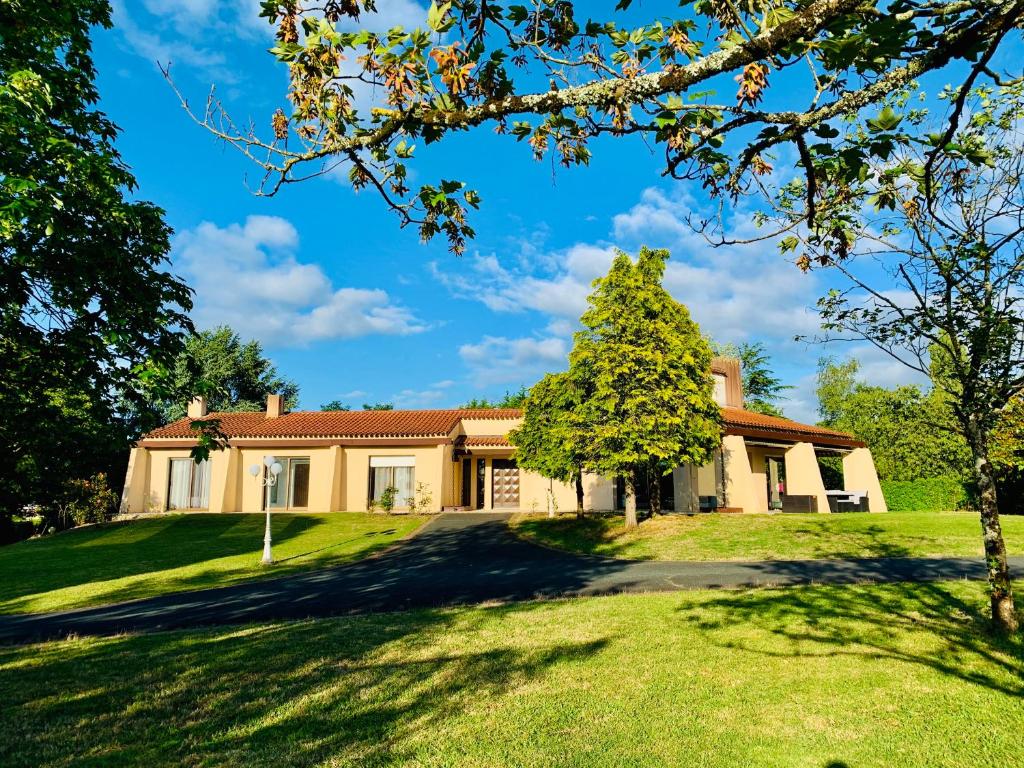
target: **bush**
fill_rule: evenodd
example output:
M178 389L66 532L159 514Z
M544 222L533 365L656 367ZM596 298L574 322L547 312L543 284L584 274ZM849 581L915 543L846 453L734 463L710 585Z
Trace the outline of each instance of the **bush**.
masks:
M903 481L886 480L881 482L883 494L890 511L945 511L971 508L971 495L968 488L960 478L953 476L940 477Z
M75 479L67 482L64 496L59 504L59 513L62 524L66 526L106 522L116 514L119 502L118 495L110 488L105 473L98 473L87 479Z

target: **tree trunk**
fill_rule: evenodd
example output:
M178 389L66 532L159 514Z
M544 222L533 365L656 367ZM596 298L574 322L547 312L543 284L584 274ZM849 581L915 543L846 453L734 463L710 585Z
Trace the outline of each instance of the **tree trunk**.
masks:
M988 576L993 626L998 632L1012 633L1018 629L1018 625L1005 546L1000 523L993 469L987 457L987 442L974 424L967 430L974 463L975 476L979 494L979 506Z
M651 517L661 514L661 503L660 494L661 482L660 467L654 465L647 468L647 475L649 506L649 510Z
M624 505L625 509L625 527L629 529L637 527L638 523L636 503L636 494L634 474L631 472L624 477L625 495Z
M576 475L575 481L576 499L577 504L576 513L578 519L582 519L584 516L584 489L582 481L582 471Z

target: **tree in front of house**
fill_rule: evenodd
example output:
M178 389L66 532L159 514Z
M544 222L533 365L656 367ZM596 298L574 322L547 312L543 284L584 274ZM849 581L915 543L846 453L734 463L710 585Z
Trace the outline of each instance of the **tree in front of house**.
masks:
M744 409L772 416L784 416L778 404L779 401L785 399L783 392L794 387L785 384L773 372L769 355L761 342L736 344L717 344L712 342L712 348L716 355L739 359L741 364Z
M118 128L99 108L90 37L91 28L112 25L107 0L24 0L0 3L0 363L0 444L5 459L0 463L0 529L27 504L58 505L70 481L87 479L102 471L117 479L133 435L133 425L121 415L123 402L140 403L145 383L157 378L181 348L181 329L190 329L191 292L168 268L169 231L160 209L138 197L136 181L115 147Z
M226 325L212 329L198 332L187 339L171 370L174 392L205 395L210 411L232 412L237 411L258 411L266 408L266 397L271 394L282 394L287 408L297 405L299 390L295 383L280 376L275 365L266 356L261 344L255 340L243 342L238 334ZM159 420L165 423L185 416L187 403L180 396L173 399L158 399L153 404Z
M638 525L635 478L648 478L652 514L660 511L660 479L665 474L681 464L708 464L721 443L721 413L713 397L712 350L684 305L674 300L661 284L669 251L641 248L637 262L619 251L607 275L596 280L570 355L569 379L588 383L589 390L578 414L579 423L585 425L589 446L588 470L622 479L625 486L626 527Z
M587 466L591 444L586 426L583 406L589 391L587 383L573 378L580 368L567 372L548 374L531 388L523 407L523 418L520 426L509 433L508 438L515 449L518 466L547 478L573 485L575 489L577 518L584 515L584 490L582 478Z

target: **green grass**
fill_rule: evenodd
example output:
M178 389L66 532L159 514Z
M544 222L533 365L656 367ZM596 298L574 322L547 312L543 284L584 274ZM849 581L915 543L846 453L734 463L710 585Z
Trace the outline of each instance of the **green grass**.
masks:
M391 516L341 512L322 514L279 514L273 516L274 566L260 566L265 518L259 514L168 515L155 518L85 528L0 548L0 613L52 611L152 596L163 593L216 586L353 561L379 550L423 524L424 516Z
M590 515L580 522L571 514L552 519L525 514L511 520L515 532L536 542L576 552L631 559L680 560L755 560L895 556L906 557L982 555L982 542L979 518L973 513L902 512L882 514L853 513L829 514L734 515L730 514L667 515L645 521L635 530L625 531L622 514ZM1003 516L1002 520L1007 547L1011 554L1024 553L1024 517Z
M826 768L1005 766L1020 764L1024 729L1024 649L1020 640L994 640L983 617L984 584L952 583L649 594L427 611L103 639L82 639L0 650L0 763L7 768L71 766L661 766Z

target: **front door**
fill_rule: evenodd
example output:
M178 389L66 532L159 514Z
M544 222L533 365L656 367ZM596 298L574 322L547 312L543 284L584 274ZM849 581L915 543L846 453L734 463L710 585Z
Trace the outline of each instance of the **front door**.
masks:
M519 484L519 469L514 459L493 459L492 464L492 507L497 508L513 508L518 509L520 504Z

